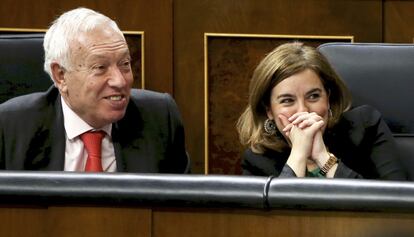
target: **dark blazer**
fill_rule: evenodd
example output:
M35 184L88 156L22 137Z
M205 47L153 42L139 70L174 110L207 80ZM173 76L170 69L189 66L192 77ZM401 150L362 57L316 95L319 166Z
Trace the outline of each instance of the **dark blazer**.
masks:
M327 129L324 135L324 142L328 149L340 159L334 178L360 178L394 180L407 180L406 172L401 165L395 142L391 133L388 127L377 110L369 106L360 106L344 113L341 119L333 128ZM286 163L290 153L290 147L285 150L280 152L268 150L263 154L257 154L248 149L244 152L242 164L243 173L247 175L260 175L267 176L272 175L282 177L295 177L295 174Z
M131 89L131 97L124 118L113 124L112 133L112 138L114 146L117 166L117 171L122 172L171 173L184 173L188 171L188 161L185 148L183 125L175 102L169 95L145 90ZM35 93L14 98L0 105L0 169L15 170L41 170L60 171L64 170L65 148L65 133L60 95L57 89L52 86L48 91L41 93Z

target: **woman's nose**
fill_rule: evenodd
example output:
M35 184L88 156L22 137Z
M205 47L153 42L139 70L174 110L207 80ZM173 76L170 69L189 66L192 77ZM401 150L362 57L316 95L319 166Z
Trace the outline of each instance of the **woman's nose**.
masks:
M309 112L309 110L308 105L304 102L299 102L298 107L298 111L296 112Z

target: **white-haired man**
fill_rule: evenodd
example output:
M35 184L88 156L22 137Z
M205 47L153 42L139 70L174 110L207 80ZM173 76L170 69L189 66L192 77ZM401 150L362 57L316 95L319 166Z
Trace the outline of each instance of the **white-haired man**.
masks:
M54 22L45 35L44 41L45 59L44 68L54 82L54 86L44 93L36 93L14 98L0 105L0 168L11 170L47 170L111 172L184 173L188 171L188 160L185 149L184 131L178 109L170 95L143 90L131 89L133 79L130 54L125 38L115 22L109 18L95 11L84 8L77 8L63 14Z

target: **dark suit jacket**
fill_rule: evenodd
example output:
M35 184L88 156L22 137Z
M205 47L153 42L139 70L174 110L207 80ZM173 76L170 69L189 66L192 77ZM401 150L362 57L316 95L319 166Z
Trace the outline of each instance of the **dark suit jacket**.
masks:
M340 160L334 178L360 178L394 180L407 180L406 172L401 165L395 142L389 128L383 120L380 113L370 106L360 106L344 113L340 121L332 128L327 130L324 135L324 141L330 152L334 153ZM256 154L249 149L244 152L242 164L243 173L249 175L262 175L267 176L272 175L282 177L296 177L295 173L285 164L290 154L290 147L285 150L280 152L268 150L263 154Z
M131 89L131 97L124 118L113 124L112 135L118 172L173 173L183 173L187 171L188 161L185 148L183 125L175 102L169 95L160 93L143 90ZM60 95L57 89L52 86L48 91L41 93L35 93L14 98L0 105L0 169L15 170L47 170L60 171L64 170L65 148L65 133Z

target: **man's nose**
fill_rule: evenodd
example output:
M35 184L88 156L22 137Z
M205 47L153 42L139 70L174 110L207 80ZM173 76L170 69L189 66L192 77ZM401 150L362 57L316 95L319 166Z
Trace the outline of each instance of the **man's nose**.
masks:
M122 88L123 87L126 85L126 80L123 74L118 67L114 66L115 67L111 67L110 78L108 81L108 84L112 87Z

